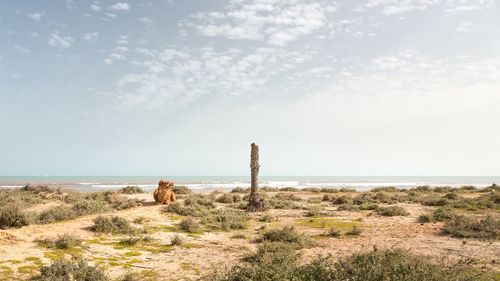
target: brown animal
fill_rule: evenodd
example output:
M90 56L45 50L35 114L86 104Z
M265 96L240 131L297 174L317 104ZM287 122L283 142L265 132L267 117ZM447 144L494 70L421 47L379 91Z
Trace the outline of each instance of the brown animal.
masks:
M159 182L158 187L154 192L154 197L155 201L161 204L167 204L171 202L175 202L176 201L176 197L172 189L174 185L174 183L170 181L166 181L162 179Z

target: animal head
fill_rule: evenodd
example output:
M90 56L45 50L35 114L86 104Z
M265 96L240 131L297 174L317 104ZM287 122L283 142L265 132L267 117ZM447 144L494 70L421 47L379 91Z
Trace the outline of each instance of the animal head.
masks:
M168 188L174 186L174 183L172 181L168 181L161 179L159 182L159 187L163 187Z

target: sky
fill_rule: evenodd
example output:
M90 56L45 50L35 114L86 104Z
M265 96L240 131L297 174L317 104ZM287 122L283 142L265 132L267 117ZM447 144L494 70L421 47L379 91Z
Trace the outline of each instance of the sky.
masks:
M322 176L450 176L500 175L500 0L197 0L116 1L56 0L20 1L0 0L0 175L214 175L245 175L249 173L250 143L255 142L261 147L261 175Z

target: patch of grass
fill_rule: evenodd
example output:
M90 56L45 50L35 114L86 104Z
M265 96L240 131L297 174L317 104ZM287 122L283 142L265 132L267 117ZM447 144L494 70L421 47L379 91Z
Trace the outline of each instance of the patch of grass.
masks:
M337 228L331 227L325 232L324 236L331 237L340 237L342 235L340 230L335 229Z
M115 216L107 217L100 216L94 219L94 225L90 229L91 231L99 233L116 234L135 234L139 232L139 230L131 226L127 220L123 218Z
M297 209L301 207L295 202L296 201L284 199L277 197L273 197L267 200L266 201L266 202L270 208L275 209Z
M143 224L151 221L151 219L143 216L138 216L140 217L136 217L133 221L133 223L139 224Z
M120 191L120 193L127 194L139 194L144 193L143 189L137 186L125 186L127 187L123 187Z
M104 281L109 279L104 272L104 271L96 267L89 265L86 261L82 260L70 260L62 259L54 262L48 266L42 266L40 269L40 275L32 279L34 280L41 281L73 280L78 281Z
M377 209L377 213L380 215L385 216L408 216L409 214L403 207L397 206L392 206L388 207L380 207Z
M321 213L323 209L321 206L318 206L314 205L316 206L311 206L307 211L305 215L305 216L310 217L316 217L321 216Z
M500 240L500 219L489 216L481 219L471 217L461 216L455 216L452 220L445 224L442 230L442 234L449 235L459 238L474 238L481 239Z
M36 274L38 271L39 266L37 265L23 265L25 266L20 266L17 268L17 272L21 274L32 275Z
M265 214L258 218L260 219L257 219L261 222L272 222L276 220L276 218L270 214Z
M0 208L0 229L5 229L13 227L20 227L25 226L30 224L30 219L27 214L18 207L13 204L9 204Z
M184 186L174 186L173 185L172 190L175 194L191 194L192 192L188 187Z
M191 233L198 233L201 231L201 227L199 223L194 219L190 217L187 218L183 219L182 219L179 224L179 228L183 231Z

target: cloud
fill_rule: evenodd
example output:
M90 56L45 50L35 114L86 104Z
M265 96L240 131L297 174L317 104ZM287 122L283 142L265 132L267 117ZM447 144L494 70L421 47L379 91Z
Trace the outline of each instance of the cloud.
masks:
M110 10L119 11L129 11L131 7L130 6L128 3L124 2L118 2L110 6L109 7Z
M143 18L139 18L139 21L144 23L151 24L153 23L153 20L148 17L141 17Z
M298 39L300 37L312 33L325 26L329 14L335 12L336 8L331 2L317 1L293 0L276 1L264 0L255 0L250 2L240 1L232 1L225 7L224 12L200 12L193 15L191 21L180 24L194 29L201 35L212 37L219 36L237 40L249 40L264 41L271 45L278 46L283 46Z
M456 27L455 32L460 33L465 33L470 32L472 24L469 22L460 22L460 24Z
M116 43L118 44L118 45L114 47L111 53L104 59L104 63L108 65L112 65L115 61L125 61L126 59L126 55L129 51L128 47L126 46L128 43L128 39L129 37L125 35L121 35L117 41Z
M420 10L426 10L434 6L441 6L445 11L450 12L477 10L487 9L495 7L494 0L370 0L365 5L366 8L381 8L383 14L390 16Z
M57 31L53 31L48 40L48 44L54 47L57 47L63 49L69 48L73 44L74 40L71 36L66 36L62 35Z
M95 11L93 12L98 12L102 10L102 8L101 4L97 1L93 2L90 6L91 10Z
M135 50L137 54L145 58L130 63L140 69L138 69L119 78L114 84L113 88L105 92L106 95L112 97L120 108L156 108L168 104L188 105L195 102L200 98L209 99L215 96L247 98L254 97L261 97L256 93L266 93L271 94L274 90L274 84L291 72L300 71L298 66L310 59L311 55L307 52L298 52L272 47L262 47L248 53L238 49L231 49L224 51L217 51L210 47L205 47L200 50L185 48L168 48L161 51L142 48ZM107 63L123 59L121 56L109 57ZM293 90L287 90L287 94L291 94ZM123 54L115 50L114 54Z
M89 33L85 33L83 38L88 41L92 41L96 40L99 36L99 32L87 32Z
M28 49L18 45L14 45L14 48L19 51L23 53L30 54L32 51Z
M29 19L30 18L36 21L42 20L41 19L45 14L45 12L43 11L40 12L31 14L28 15Z

